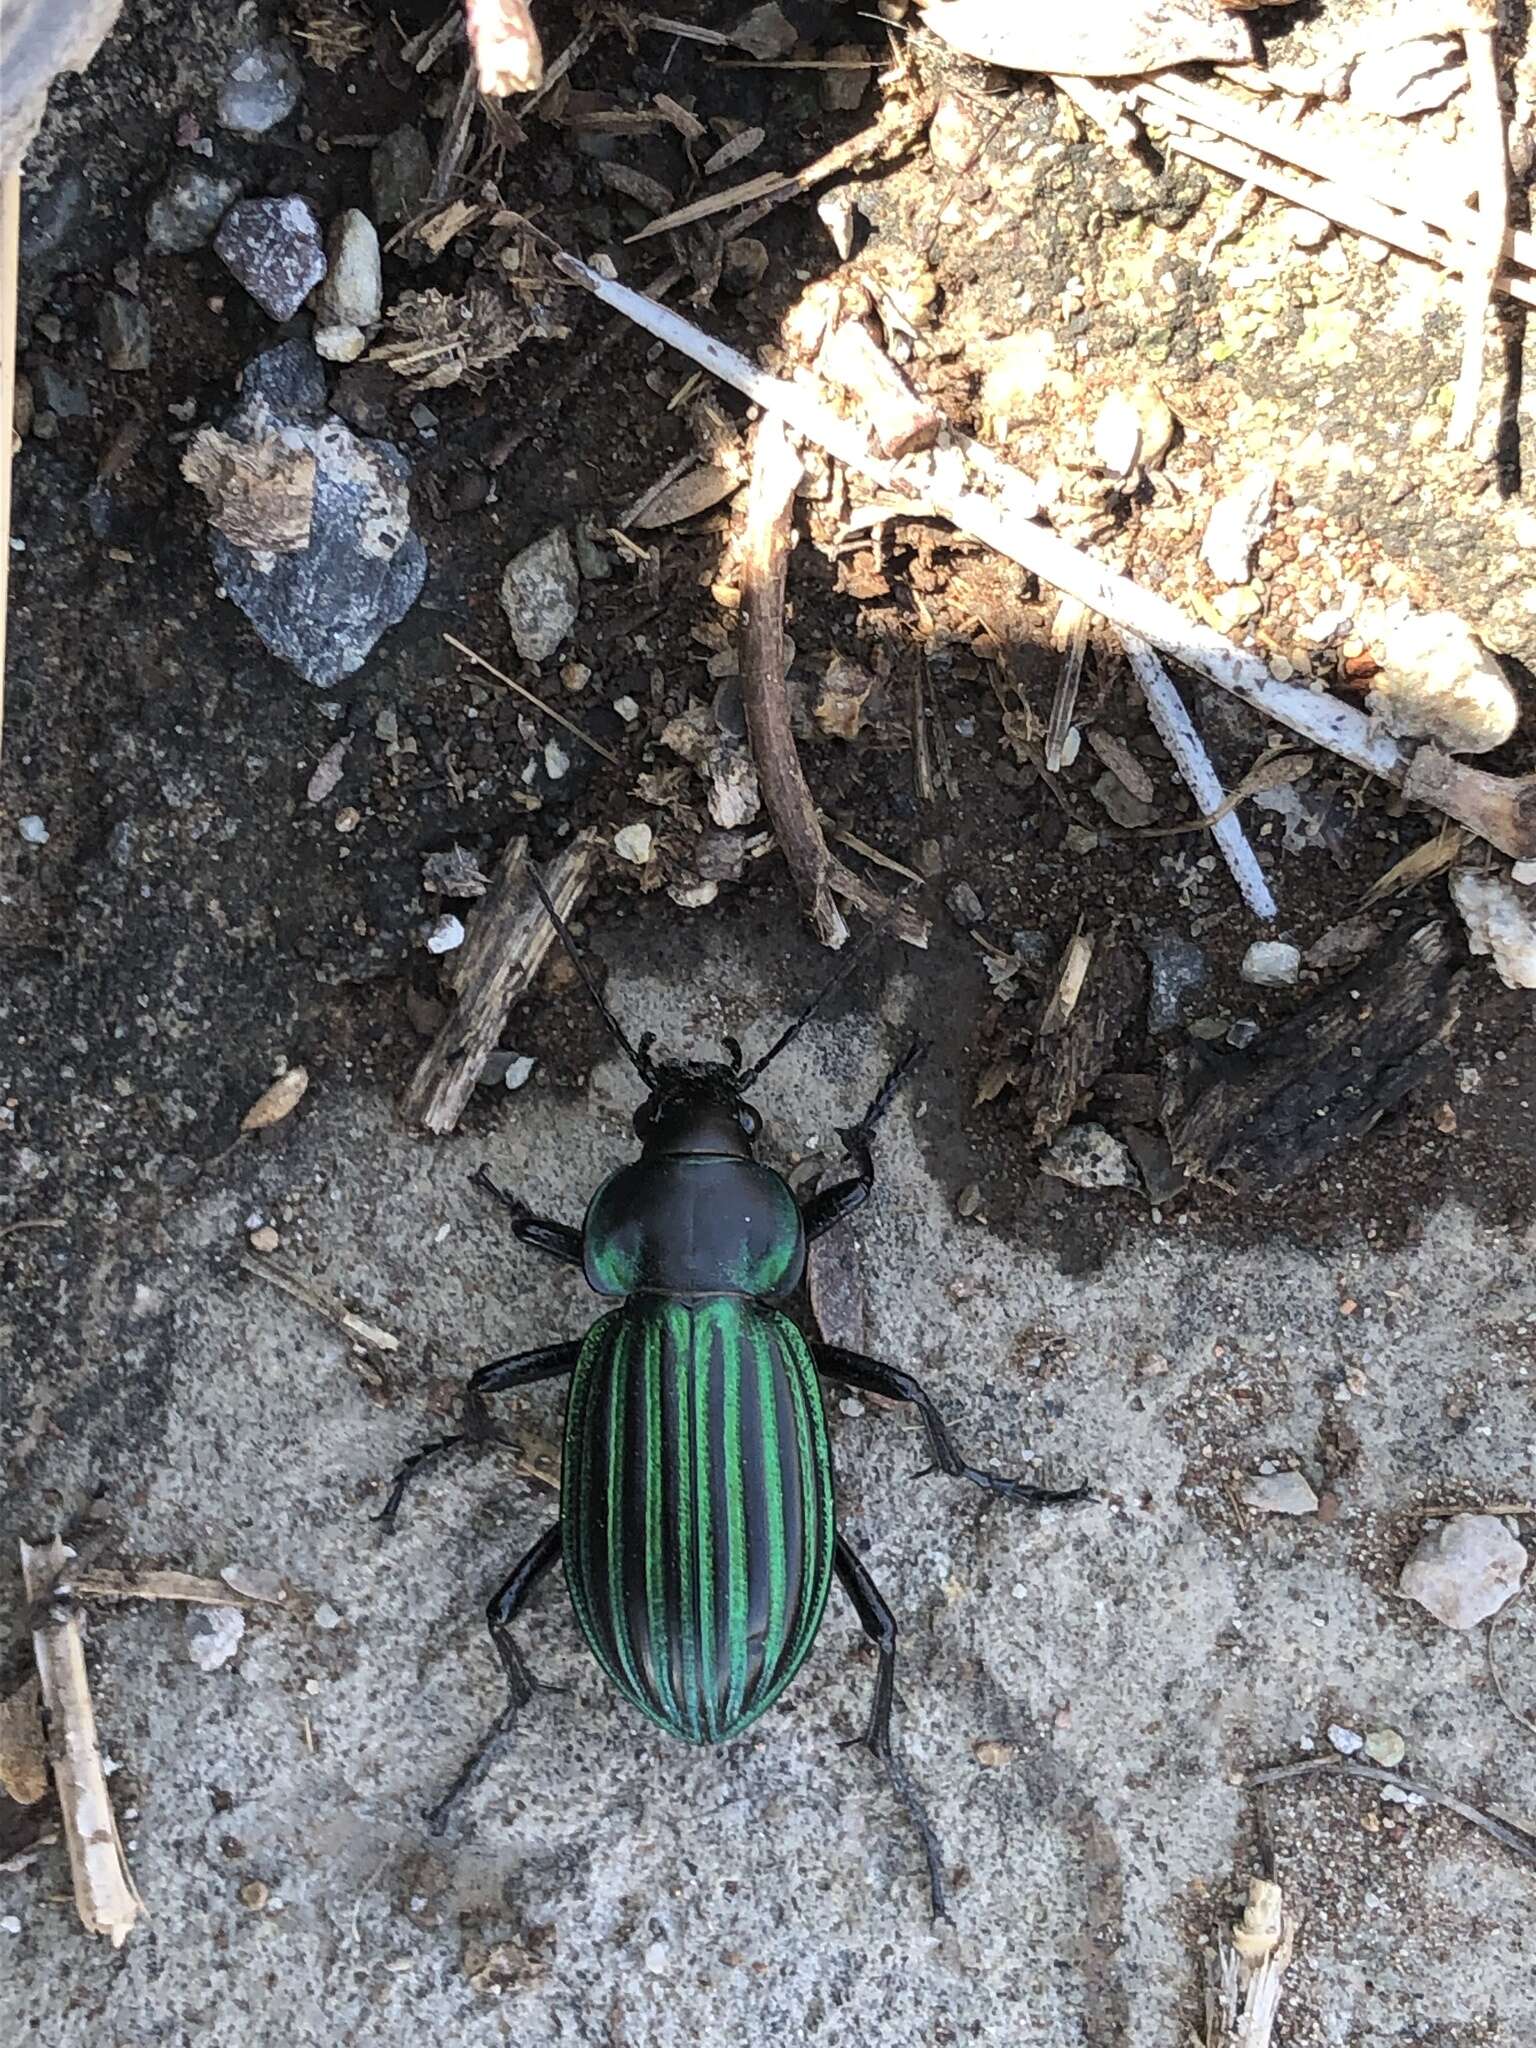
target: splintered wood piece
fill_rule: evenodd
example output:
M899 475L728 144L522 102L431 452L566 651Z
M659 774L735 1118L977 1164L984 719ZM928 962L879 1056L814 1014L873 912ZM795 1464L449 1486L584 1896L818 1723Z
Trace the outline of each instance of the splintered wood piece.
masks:
M1148 968L1140 953L1125 945L1100 943L1091 950L1091 965L1069 1010L1063 1014L1061 985L1051 993L1037 1028L1036 1046L1024 1088L1022 1111L1034 1143L1050 1144L1070 1122L1080 1100L1112 1065L1121 1034L1144 1001ZM1074 972L1084 941L1078 938L1064 966L1063 978Z
M44 1798L47 1788L46 1744L41 1717L40 1682L34 1675L10 1696L0 1701L0 1791L18 1805L32 1805Z
M504 1028L513 1005L527 993L557 935L527 876L527 840L518 837L507 846L493 873L489 888L471 916L467 938L448 974L449 985L457 999L401 1097L401 1112L407 1121L439 1136L452 1132ZM583 832L561 853L544 879L562 919L569 920L585 894L596 865L594 837Z
M1206 2048L1270 2048L1284 1974L1292 1958L1299 1920L1286 1910L1281 1888L1268 1879L1250 1879L1248 1901L1241 1918L1229 1931L1229 1939L1219 1941L1209 1966Z
M1342 1145L1358 1139L1442 1065L1459 1009L1459 951L1446 922L1435 919L1395 933L1372 954L1239 1054L1203 1047L1188 1054L1173 1078L1163 1117L1175 1161L1192 1176L1219 1180L1239 1193L1262 1194L1301 1177Z
M929 400L920 396L859 320L845 320L836 327L821 349L818 366L821 373L861 402L881 452L895 459L934 444L941 426L940 416Z
M79 1916L88 1933L107 1935L115 1949L121 1946L144 1908L127 1867L109 1795L86 1672L78 1608L54 1592L74 1553L55 1536L46 1546L19 1545L48 1741L48 1755L58 1793Z
M246 1593L235 1589L222 1579L211 1579L173 1569L147 1568L138 1571L98 1568L64 1573L59 1590L80 1598L182 1602L199 1605L249 1609L284 1605L283 1596Z

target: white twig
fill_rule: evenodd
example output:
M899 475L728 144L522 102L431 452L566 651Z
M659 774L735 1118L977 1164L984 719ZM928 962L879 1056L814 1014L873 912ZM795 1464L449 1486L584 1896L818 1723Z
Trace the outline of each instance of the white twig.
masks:
M1182 700L1153 649L1130 633L1121 633L1121 641L1133 671L1143 691L1153 724L1203 815L1209 816L1220 810L1226 796L1210 758ZM1246 904L1260 919L1273 920L1279 913L1269 885L1235 812L1230 812L1211 827L1211 834Z
M44 1546L20 1545L24 1587L31 1611L32 1637L47 1727L49 1759L58 1793L79 1916L88 1933L108 1935L114 1948L120 1947L144 1908L127 1868L106 1782L87 1677L78 1608L54 1590L73 1553L56 1537Z
M1461 22L1469 75L1468 106L1478 179L1478 208L1474 230L1469 237L1463 272L1463 341L1462 360L1446 437L1448 447L1462 447L1472 438L1484 373L1486 317L1496 286L1508 218L1508 184L1503 114L1498 73L1496 0L1468 0Z
M1298 1921L1285 1911L1280 1887L1267 1879L1251 1879L1248 1902L1241 1919L1231 1928L1230 1941L1218 1943L1217 1966L1219 1976L1208 1992L1207 2048L1270 2048L1284 1974L1292 1957Z
M555 257L556 266L614 309L782 418L849 467L911 502L923 501L957 527L1246 702L1252 709L1373 775L1407 788L1518 859L1536 858L1536 777L1499 776L1473 769L1423 746L1415 753L1375 727L1365 712L1328 695L1274 679L1263 660L1181 613L1178 608L1034 523L1039 495L1028 476L950 432L933 451L894 463L872 453L861 432L803 387L774 377L683 318L562 252Z

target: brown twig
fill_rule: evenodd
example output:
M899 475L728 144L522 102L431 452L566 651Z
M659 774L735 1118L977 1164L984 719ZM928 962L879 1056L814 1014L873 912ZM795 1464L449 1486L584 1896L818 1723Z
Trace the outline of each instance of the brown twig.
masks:
M55 1588L73 1554L56 1536L43 1546L20 1545L23 1580L32 1618L32 1636L48 1739L48 1755L58 1793L71 1867L77 1912L88 1933L107 1935L115 1949L121 1946L144 1907L127 1867L109 1795L86 1671L78 1607L65 1598L55 1598Z
M1320 1758L1257 1772L1246 1781L1251 1789L1311 1776L1349 1777L1375 1783L1386 1784L1440 1806L1475 1825L1522 1859L1536 1863L1536 1835L1484 1813L1457 1797L1387 1769L1342 1758Z
M768 413L756 428L742 552L741 588L744 619L741 658L742 695L750 744L766 809L805 913L822 943L836 949L845 943L849 929L834 899L842 896L916 946L926 945L927 923L863 883L829 849L799 762L792 730L785 677L784 610L788 565L794 542L792 518L802 467L781 420Z
M211 1579L173 1569L149 1568L137 1571L96 1568L63 1572L57 1587L61 1594L81 1598L177 1602L245 1610L286 1605L281 1595L251 1594L238 1591L221 1579Z
M355 1343L370 1351L392 1353L400 1348L399 1339L355 1314L308 1283L276 1266L270 1259L241 1256L240 1271L267 1282L333 1322Z
M457 1000L405 1089L400 1106L405 1120L439 1136L452 1132L505 1026L513 1004L526 994L557 935L527 876L527 841L518 837L507 846L493 872L490 887L471 917L468 939L452 965L450 981ZM548 872L547 887L563 918L570 918L587 889L595 866L595 846L590 834L581 834L560 855Z
M1446 434L1447 445L1456 449L1468 444L1475 425L1483 375L1487 314L1496 289L1508 222L1508 176L1498 66L1496 0L1468 0L1462 11L1461 26L1469 77L1468 105L1478 173L1478 210L1463 265L1463 341L1461 365Z
M1248 1901L1241 1917L1218 1943L1209 1964L1210 1974L1207 1987L1206 2048L1270 2048L1284 1973L1292 1958L1298 1918L1285 1910L1281 1888L1269 1878L1250 1879Z

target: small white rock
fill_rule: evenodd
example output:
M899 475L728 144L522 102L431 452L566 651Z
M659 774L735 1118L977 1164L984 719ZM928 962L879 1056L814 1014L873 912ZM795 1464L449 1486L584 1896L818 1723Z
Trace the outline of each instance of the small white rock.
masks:
M1273 471L1258 467L1247 474L1233 490L1223 495L1211 509L1201 544L1201 555L1221 582L1233 586L1247 583L1251 572L1252 554L1271 520L1276 479Z
M1101 404L1093 427L1093 447L1095 455L1106 471L1113 476L1127 477L1136 466L1142 451L1143 432L1140 414L1134 401L1121 392L1111 392Z
M1262 1512L1296 1516L1315 1513L1319 1504L1318 1497L1305 1476L1299 1472L1287 1471L1250 1478L1242 1487L1240 1497L1244 1504Z
M1536 989L1536 903L1511 881L1495 873L1463 872L1451 876L1451 896L1466 925L1469 946L1474 955L1490 955L1501 980L1510 988Z
M1363 1747L1371 1759L1386 1769L1394 1769L1402 1763L1406 1754L1406 1746L1403 1736L1396 1730L1388 1726L1368 1731Z
M1517 884L1526 887L1536 886L1536 859L1515 862L1511 870L1511 880Z
M613 846L619 857L637 866L647 865L652 858L653 846L653 831L648 824L641 822L620 828L613 835Z
M1128 1150L1102 1126L1090 1121L1069 1126L1058 1138L1041 1160L1041 1172L1076 1186L1091 1189L1137 1186L1139 1177Z
M367 329L377 325L381 317L382 297L381 254L378 233L367 214L356 208L345 209L333 222L326 239L327 275L311 295L311 305L322 326Z
M184 1617L184 1631L189 1657L205 1673L214 1672L230 1662L237 1653L245 1631L245 1617L241 1609L230 1607L191 1606Z
M1330 1724L1326 1730L1327 1738L1331 1746L1339 1753L1346 1756L1352 1756L1358 1753L1364 1745L1364 1739L1360 1733L1340 1724Z
M1300 949L1286 942L1274 941L1257 941L1250 945L1244 956L1241 968L1242 978L1251 984L1268 987L1287 987L1295 985L1299 977L1301 958Z
M13 1914L8 1914L0 1917L0 1931L13 1935L19 1935L22 1930L22 1923L19 1917Z
M426 950L435 955L446 954L462 946L466 937L465 928L460 919L453 915L445 913L437 919L430 929L425 939Z
M353 325L338 324L317 326L313 335L313 343L316 353L325 360L343 363L353 362L362 355L367 345L367 339L362 329Z
M1517 1590L1529 1556L1496 1516L1463 1514L1446 1519L1424 1536L1404 1568L1399 1581L1400 1591L1423 1606L1448 1628L1470 1630L1501 1609Z
M719 883L712 878L705 878L692 883L675 883L669 886L667 893L670 899L681 908L694 909L706 907L715 901L719 892Z
M1446 33L1408 37L1391 47L1367 49L1356 58L1349 76L1349 104L1354 108L1388 117L1402 118L1439 109L1467 84L1467 74L1459 36Z
M640 706L634 698L626 695L614 700L612 707L615 712L628 723L634 723L640 716Z
M1333 225L1327 218L1300 206L1288 206L1281 211L1280 225L1292 243L1299 248L1314 249L1321 247L1333 232Z
M504 1086L509 1090L519 1089L527 1082L534 1070L536 1062L533 1057L524 1055L516 1057L509 1062L503 1078Z
M313 1618L316 1626L327 1631L333 1630L341 1625L343 1617L329 1602L322 1602L316 1607Z
M1512 736L1519 718L1519 703L1499 663L1456 614L1445 611L1405 616L1390 626L1383 642L1381 671L1373 678L1367 708L1398 738L1429 738L1455 753L1482 753L1503 745Z
M569 770L571 764L570 757L558 741L551 739L544 744L544 764L546 775L552 780L561 780Z
M20 838L29 845L41 846L48 843L50 834L43 818L35 814L22 815L18 822L18 830Z

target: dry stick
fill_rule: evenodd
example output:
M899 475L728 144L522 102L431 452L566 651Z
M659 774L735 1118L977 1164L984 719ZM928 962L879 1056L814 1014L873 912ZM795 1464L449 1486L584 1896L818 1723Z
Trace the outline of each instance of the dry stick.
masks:
M1475 231L1469 238L1463 273L1463 348L1461 366L1446 435L1448 447L1465 447L1475 427L1483 374L1487 313L1496 289L1508 219L1508 182L1503 114L1498 69L1496 0L1471 0L1463 12L1462 31L1469 76L1468 104L1478 172L1478 206Z
M1424 222L1451 239L1412 250L1456 269L1461 251L1477 232L1477 214L1457 198L1451 162L1433 184L1391 175L1380 162L1337 137L1289 123L1232 96L1171 71L1137 85L1134 96L1146 106L1194 119L1217 134L1228 136L1280 162L1302 168L1331 185L1390 211L1393 217L1414 216L1408 223L1416 232ZM1536 268L1536 233L1516 228L1506 234L1503 254L1512 267Z
M451 985L457 999L400 1099L404 1119L439 1136L452 1132L504 1028L513 1005L527 993L557 935L527 876L527 840L518 837L502 852L486 894L471 915L468 938L451 968ZM545 878L548 891L563 919L570 920L587 889L596 865L595 842L584 832L562 851Z
M568 732L583 745L618 767L624 765L617 755L517 680L505 674L472 648L452 635L445 633L442 639L460 654Z
M778 417L769 413L756 428L742 552L742 694L749 739L764 803L805 912L822 943L837 949L847 941L848 927L833 899L840 896L914 946L927 946L928 922L866 884L830 852L799 762L791 725L785 676L784 609L788 564L794 541L792 516L803 468Z
M8 592L13 421L19 277L20 173L12 172L0 179L0 749L4 738L6 627Z
M1443 1807L1475 1825L1519 1857L1536 1863L1536 1835L1482 1812L1458 1798L1393 1771L1340 1758L1321 1758L1258 1772L1247 1780L1250 1789L1315 1775L1344 1776L1389 1785Z
M1270 2048L1284 1973L1292 1958L1298 1920L1285 1911L1281 1888L1270 1879L1250 1879L1248 1901L1241 1918L1230 1930L1230 1941L1220 1940L1212 1967L1215 1981L1208 1986L1206 2048Z
M1155 652L1133 635L1121 634L1122 645L1144 695L1155 728L1202 814L1212 818L1211 834L1247 906L1261 919L1272 920L1279 914L1272 892L1234 810L1216 818L1226 800L1219 778L1189 714Z
M211 1579L173 1569L149 1568L139 1571L96 1568L63 1573L58 1586L59 1594L81 1598L178 1602L250 1611L265 1606L285 1607L283 1596L239 1592L222 1579Z
M839 418L808 389L775 377L670 310L604 277L562 251L555 264L609 305L779 417L849 467L891 491L925 501L956 526L1244 701L1250 708L1450 815L1515 859L1536 858L1536 774L1516 778L1473 769L1426 744L1413 751L1379 730L1360 708L1272 677L1264 661L1180 612L1178 608L1033 522L1039 503L1031 479L991 454L980 464L974 444L956 445L955 436L930 454L895 463L872 453L857 425ZM987 489L978 488L978 467Z
M241 1271L266 1282L330 1320L355 1343L370 1351L393 1353L400 1348L399 1339L355 1314L308 1283L274 1265L271 1260L242 1256L239 1263Z
M116 1949L121 1946L144 1907L126 1866L126 1862L109 1795L86 1672L78 1608L54 1594L55 1586L73 1554L56 1536L43 1546L20 1545L24 1587L32 1614L32 1637L48 1734L49 1758L56 1784L73 1878L76 1909L87 1932L107 1935Z

